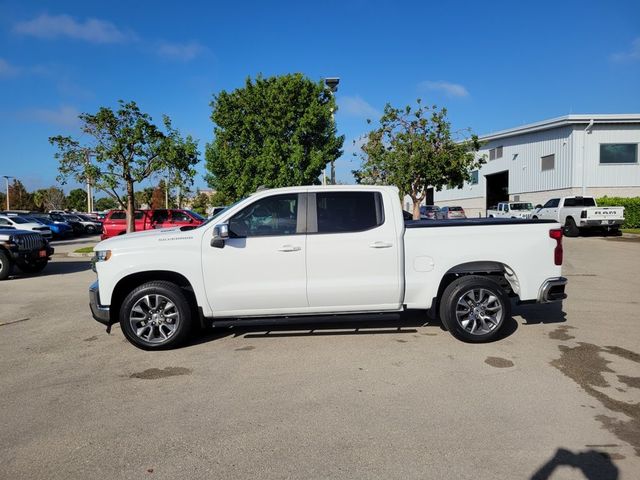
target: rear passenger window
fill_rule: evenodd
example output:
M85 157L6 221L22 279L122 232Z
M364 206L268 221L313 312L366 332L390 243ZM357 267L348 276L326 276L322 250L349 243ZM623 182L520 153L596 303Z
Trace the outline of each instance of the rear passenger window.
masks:
M126 217L126 215L124 211L115 211L117 212L113 212L110 217L110 220L124 220Z
M338 233L363 231L374 228L384 223L384 214L381 194L377 192L329 192L325 193L316 193L316 200L318 233Z

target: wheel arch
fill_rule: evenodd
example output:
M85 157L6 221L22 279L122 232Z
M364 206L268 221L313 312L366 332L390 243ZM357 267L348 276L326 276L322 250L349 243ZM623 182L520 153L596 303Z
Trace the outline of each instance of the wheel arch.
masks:
M502 287L506 289L508 294L518 296L520 291L519 282L514 270L508 265L504 263L496 261L475 261L459 264L446 271L441 280L438 288L437 295L432 304L437 309L444 290L455 280L463 276L473 275L490 277L497 281Z
M120 279L115 286L111 295L110 314L111 323L118 323L120 308L126 296L135 288L145 283L152 281L167 281L175 284L183 290L192 308L192 314L194 318L198 318L202 324L203 320L198 307L197 299L192 286L188 279L183 275L174 271L160 270L150 270L132 273Z

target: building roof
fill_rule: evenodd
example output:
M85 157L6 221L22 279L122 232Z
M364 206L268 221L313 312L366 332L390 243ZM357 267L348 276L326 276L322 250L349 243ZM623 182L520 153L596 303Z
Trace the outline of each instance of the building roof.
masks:
M545 120L539 122L528 124L513 128L499 131L480 136L480 141L488 141L529 133L561 127L576 124L582 124L587 125L592 121L596 124L640 124L640 114L572 114Z

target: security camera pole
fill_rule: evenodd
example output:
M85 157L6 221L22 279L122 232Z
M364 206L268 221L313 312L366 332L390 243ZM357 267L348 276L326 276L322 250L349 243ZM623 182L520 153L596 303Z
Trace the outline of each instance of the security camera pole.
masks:
M11 176L5 175L2 176L5 178L6 186L6 209L9 210L10 210L9 190L9 179L12 178L16 178Z
M340 80L338 77L329 77L325 79L325 84L329 89L331 93L332 97L334 96L336 91L337 91ZM335 160L333 159L331 160L330 175L330 184L334 185L336 184L335 171ZM335 124L334 108L331 109L333 123Z

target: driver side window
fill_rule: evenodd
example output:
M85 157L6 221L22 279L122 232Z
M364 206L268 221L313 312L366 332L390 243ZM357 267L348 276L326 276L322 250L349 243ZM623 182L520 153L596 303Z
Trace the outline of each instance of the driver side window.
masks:
M231 237L249 237L283 235L291 235L296 234L297 226L298 194L287 194L268 197L255 202L245 208L229 220L229 232Z
M543 207L544 208L554 208L558 207L559 203L559 199L555 198L557 199L552 199L547 202Z

